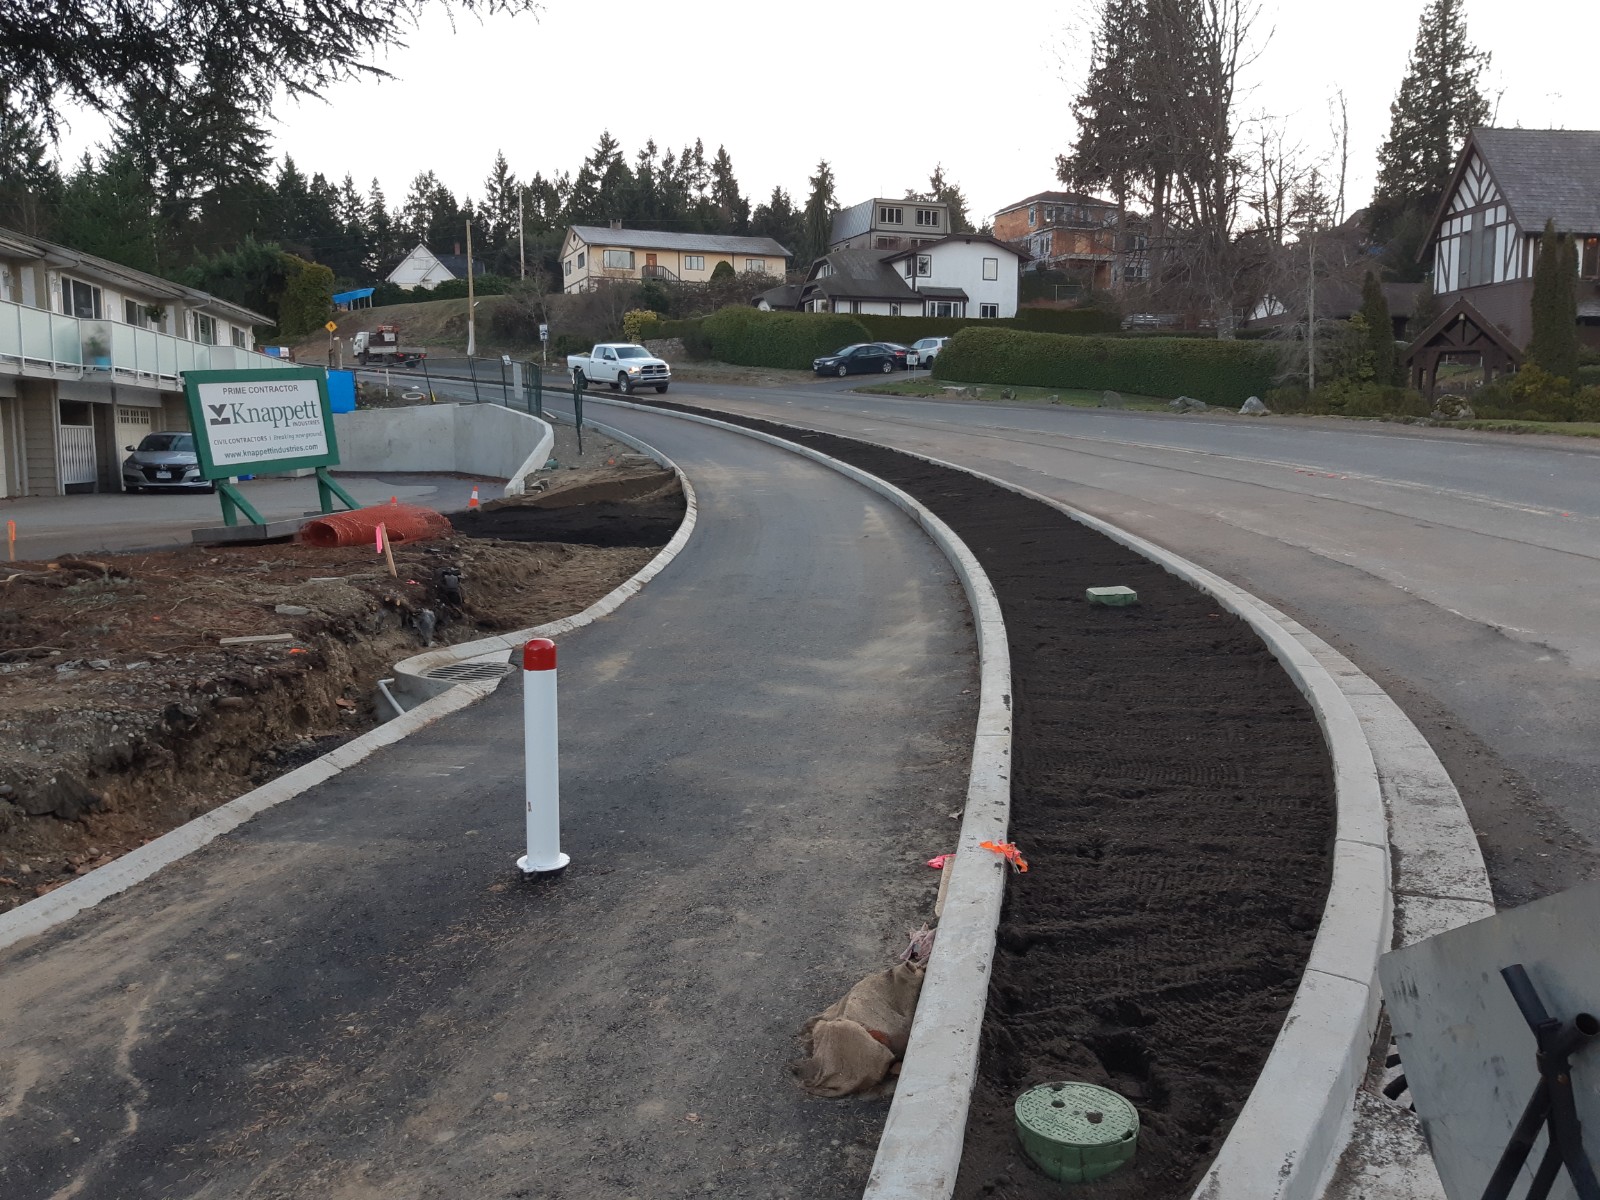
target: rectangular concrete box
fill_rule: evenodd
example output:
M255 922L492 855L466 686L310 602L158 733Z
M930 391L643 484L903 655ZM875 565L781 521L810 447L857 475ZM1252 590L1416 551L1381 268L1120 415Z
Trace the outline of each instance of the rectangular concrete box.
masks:
M227 544L271 541L292 538L309 517L276 521L261 525L245 523L235 526L225 526L196 529L191 531L192 543L218 545Z
M1137 592L1127 586L1114 586L1093 587L1086 589L1086 597L1089 603L1110 606L1125 606L1138 604Z

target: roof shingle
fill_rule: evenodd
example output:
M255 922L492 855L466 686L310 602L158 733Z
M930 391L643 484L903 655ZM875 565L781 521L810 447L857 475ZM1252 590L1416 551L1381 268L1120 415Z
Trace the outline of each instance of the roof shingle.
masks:
M1559 232L1600 233L1600 131L1479 128L1471 135L1524 232L1537 232L1549 219Z
M574 225L571 231L583 241L591 245L648 250L663 250L698 253L750 254L788 258L789 252L772 238L610 228Z

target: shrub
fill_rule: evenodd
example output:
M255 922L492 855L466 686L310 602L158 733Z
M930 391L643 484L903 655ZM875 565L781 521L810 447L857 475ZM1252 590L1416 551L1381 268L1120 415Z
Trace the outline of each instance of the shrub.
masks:
M1277 358L1272 348L1258 344L1208 339L1130 339L1072 336L987 328L970 328L960 331L938 356L932 373L939 379L970 383L990 383L1101 390L1166 397L1185 395L1219 405L1236 406L1250 395L1264 395L1272 384Z
M809 369L814 359L848 344L874 340L861 321L848 315L775 312L764 312L750 307L730 306L704 319L701 329L709 356L724 362L749 366L796 369ZM686 337L686 349L693 351Z
M417 300L464 299L468 293L467 279L460 278L443 281L427 291L418 290L407 294L407 300ZM505 294L518 284L518 280L502 276L485 274L476 276L473 282L474 297L482 297Z
M491 330L499 341L509 344L538 343L539 325L547 321L544 292L536 282L528 281L509 290L503 300L491 309L489 321Z
M660 338L660 318L654 310L647 308L630 310L624 313L622 321L625 341L639 342L647 338Z
M1019 310L1017 317L1004 319L954 318L852 314L871 334L874 340L909 344L924 337L951 336L962 329L970 327L1016 329L1079 335L1112 334L1120 331L1120 319L1114 314L1098 309L1076 309L1068 310L1023 308Z
M1308 394L1303 387L1280 387L1267 392L1263 397L1269 408L1277 414L1330 415L1363 418L1404 417L1427 417L1431 409L1420 393L1403 387L1378 385L1368 381L1339 380Z
M334 277L331 268L285 253L280 256L283 274L283 288L278 301L278 328L282 337L289 341L305 337L328 321L333 312L332 295Z

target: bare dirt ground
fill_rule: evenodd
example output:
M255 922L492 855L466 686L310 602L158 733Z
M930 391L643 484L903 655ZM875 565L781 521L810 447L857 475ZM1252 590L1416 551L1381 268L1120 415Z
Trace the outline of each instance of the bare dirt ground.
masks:
M568 616L594 602L642 567L675 530L683 504L671 474L627 462L597 470L559 472L549 491L486 506L483 516L457 514L453 536L394 548L397 572L392 578L372 547L325 549L296 544L177 550L10 564L0 571L0 912L35 897L320 754L382 720L374 683L394 662L421 649L430 611L435 645L463 641ZM461 604L453 604L442 585L447 568L461 572ZM275 636L278 640L223 645L224 638Z

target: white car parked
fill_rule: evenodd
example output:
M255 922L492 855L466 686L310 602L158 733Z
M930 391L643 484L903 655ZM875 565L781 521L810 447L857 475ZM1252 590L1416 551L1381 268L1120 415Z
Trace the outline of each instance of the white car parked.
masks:
M942 348L949 341L949 337L927 337L919 340L913 344L912 349L918 352L920 366L925 368L931 367Z

